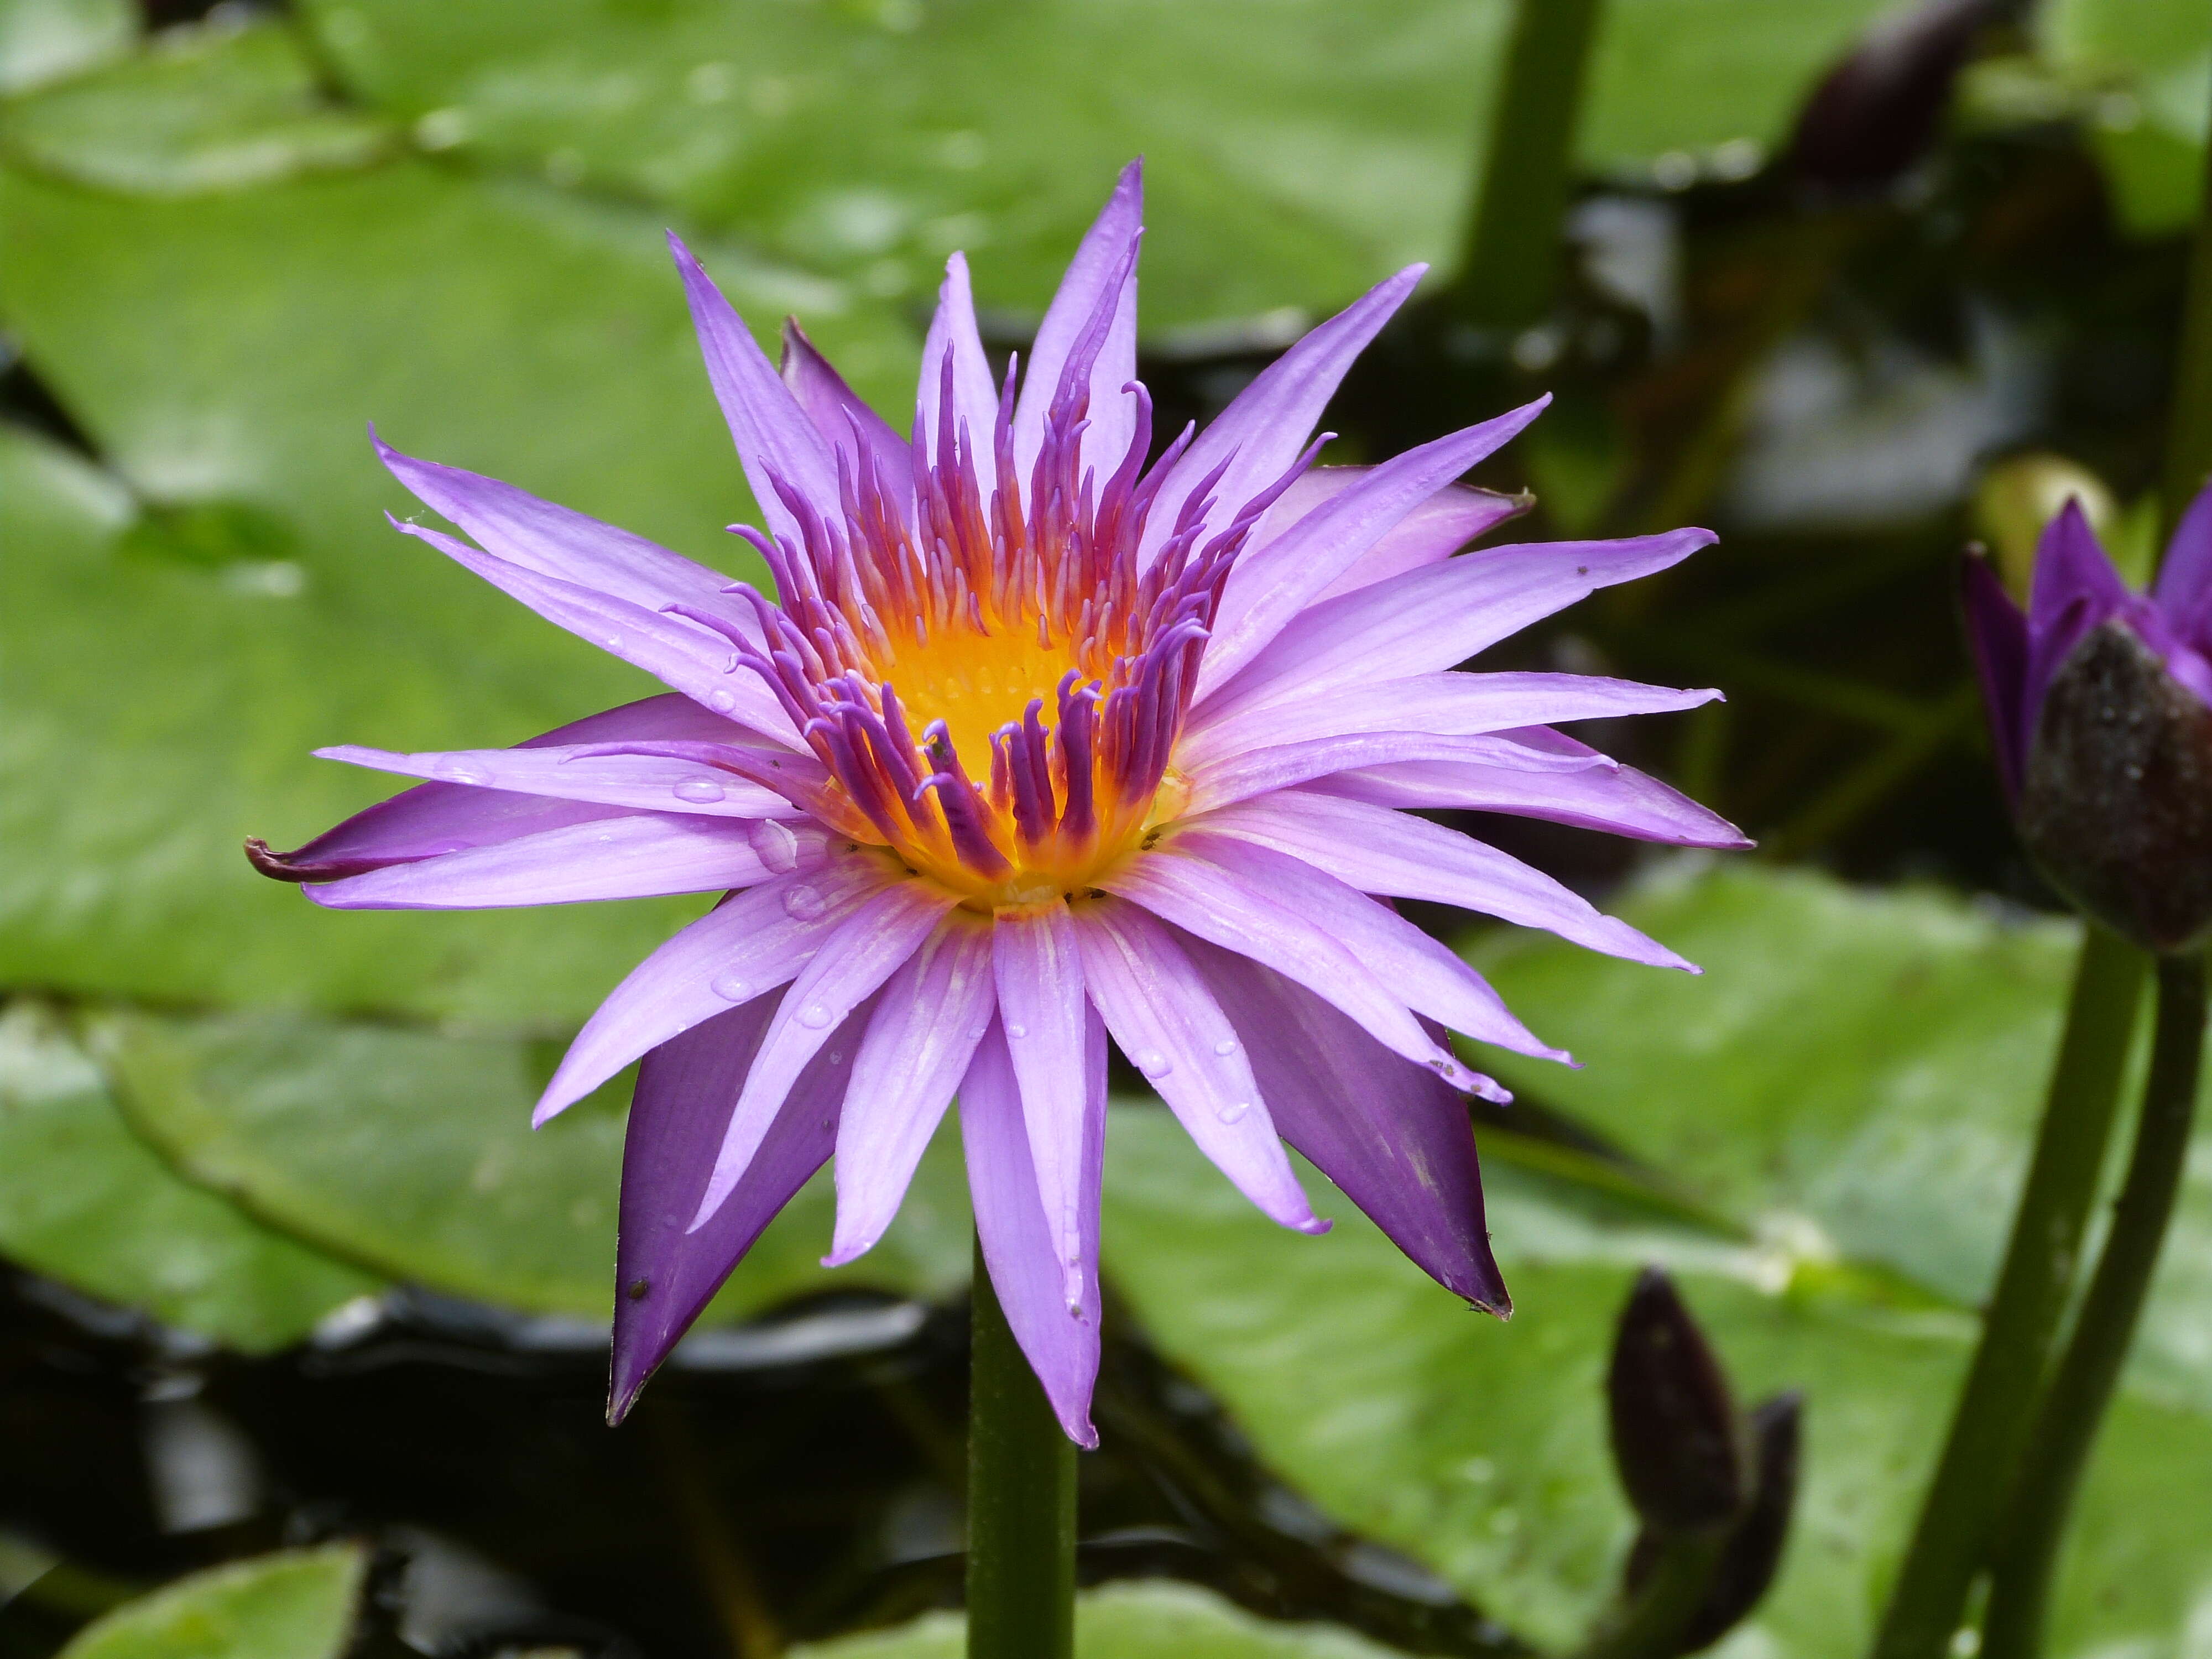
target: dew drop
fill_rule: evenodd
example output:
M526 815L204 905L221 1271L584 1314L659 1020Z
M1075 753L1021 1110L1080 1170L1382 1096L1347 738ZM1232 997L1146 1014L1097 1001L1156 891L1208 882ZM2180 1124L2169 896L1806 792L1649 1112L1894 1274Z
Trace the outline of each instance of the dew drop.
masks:
M828 905L820 890L803 883L793 885L783 894L782 903L787 914L798 921L811 921L820 918L826 911Z
M1135 1062L1142 1073L1149 1078L1158 1078L1168 1074L1172 1069L1172 1062L1162 1053L1156 1049L1144 1049L1135 1056Z
M798 862L799 845L798 836L787 826L773 818L757 821L750 828L748 837L750 844L764 866L773 873L786 874L794 869Z
M449 762L438 764L434 769L439 779L454 783L477 786L488 785L491 781L490 774L481 767L460 762Z
M799 1023L810 1029L819 1030L825 1028L830 1024L831 1017L830 1009L822 1003L811 1003L802 1008L798 1016Z
M1213 1053L1218 1056L1225 1057L1236 1053L1240 1046L1238 1042L1234 1037L1224 1037L1216 1042L1213 1047Z
M829 1052L828 1063L833 1067L840 1066L843 1063L844 1057L843 1051L834 1049Z
M749 981L732 973L714 977L709 987L715 994L732 1003L740 1003L749 999L753 992Z
M693 775L681 779L673 786L673 793L678 799L695 804L706 804L720 801L725 799L726 792L722 784L708 775Z
M709 693L708 699L708 705L716 711L726 714L734 711L737 701L733 694L726 690L718 689Z
M1243 1120L1249 1111L1249 1103L1238 1102L1224 1104L1217 1110L1217 1118L1225 1125L1232 1125Z
M1018 1039L1024 1037L1028 1035L1028 1028L1024 1024L1018 1023L1008 1024L1006 1033L1010 1038Z
M623 646L623 636L617 633L605 635L605 647L611 651L619 651Z

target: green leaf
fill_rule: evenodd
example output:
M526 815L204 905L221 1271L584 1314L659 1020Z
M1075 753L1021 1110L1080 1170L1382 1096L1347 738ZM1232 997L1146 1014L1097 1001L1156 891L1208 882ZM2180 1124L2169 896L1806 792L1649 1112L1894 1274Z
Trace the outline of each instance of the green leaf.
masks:
M506 744L659 687L561 632L382 522L410 502L376 464L363 428L371 416L403 447L499 476L742 573L750 568L720 526L750 511L664 247L659 219L409 163L176 204L103 197L0 171L0 319L111 464L103 473L25 435L0 437L0 981L195 1004L263 1002L573 1027L630 966L704 902L682 900L517 914L328 915L249 871L239 847L248 834L291 847L392 790L392 781L309 758L313 747L354 740L404 750ZM758 325L794 307L868 390L909 396L913 342L903 324L842 289L708 246L706 259Z
M1540 1035L1575 1049L1583 1071L1497 1061L1510 1079L1691 1188L1677 1221L1576 1176L1572 1159L1539 1170L1488 1158L1489 1226L1516 1302L1510 1324L1469 1315L1315 1176L1337 1229L1323 1240L1291 1237L1249 1211L1160 1113L1122 1112L1109 1138L1107 1267L1163 1348L1228 1402L1266 1460L1340 1519L1425 1560L1492 1614L1540 1644L1571 1644L1613 1590L1633 1524L1608 1468L1601 1383L1616 1316L1639 1261L1672 1271L1747 1401L1793 1386L1807 1392L1805 1478L1784 1573L1742 1640L1777 1659L1856 1651L1869 1636L1944 1426L2013 1197L2052 1043L2075 934L2056 922L2007 922L1935 892L1874 893L1736 863L1698 877L1680 865L1621 905L1622 915L1705 966L1698 980L1622 963L1525 935L1492 940L1478 961ZM2212 1417L2200 1357L2212 1279L2212 1180L2191 1180L2130 1381L2101 1439L2060 1586L2054 1653L2174 1650L2212 1571L2212 1522L2178 1495L2212 1481Z
M363 1547L350 1544L264 1556L200 1572L122 1607L88 1626L65 1648L61 1659L337 1659L348 1641L368 1557Z
M0 97L100 66L127 52L139 27L137 9L128 0L0 0Z
M55 1010L21 999L0 1009L0 1249L11 1260L109 1303L131 1307L246 1352L270 1352L300 1340L333 1307L380 1289L377 1280L264 1228L220 1198L180 1181L126 1127L100 1075Z
M91 187L160 196L187 196L368 164L392 150L395 137L381 121L335 106L321 94L289 28L271 21L227 27L211 25L167 31L147 51L112 69L26 99L0 116L0 150L19 165Z
M2042 50L2057 69L2091 94L2087 107L2093 144L2106 172L2123 228L2142 237L2175 234L2194 222L2201 204L2207 130L2212 126L2212 4L2206 0L2055 0L2039 9Z
M529 1112L560 1046L258 1013L190 1019L118 1012L96 1020L92 1035L133 1125L189 1179L226 1194L270 1224L391 1277L524 1310L604 1320L611 1308L614 1237L628 1073L533 1133ZM755 1247L714 1305L711 1318L739 1319L805 1291L856 1287L937 1295L965 1283L970 1235L957 1142L948 1136L930 1156L892 1233L860 1261L831 1274L818 1267L830 1245L834 1197L826 1175L809 1185Z
M1162 1582L1111 1584L1079 1595L1076 1610L1078 1659L1387 1659L1391 1652L1346 1631L1323 1626L1279 1624L1258 1619L1197 1587ZM938 1613L896 1630L859 1635L793 1649L790 1659L960 1659L965 1650L964 1619L957 1613Z
M856 276L883 293L928 294L947 252L965 246L986 303L1036 314L1121 164L1142 152L1150 164L1143 325L1150 331L1291 307L1331 309L1405 262L1451 258L1480 149L1508 13L1501 0L1276 0L1232 6L1129 0L1108 4L994 0L956 6L891 0L779 7L707 0L621 8L573 0L519 10L435 0L308 0L305 13L349 86L415 127L422 142L536 173L662 201L793 258ZM1884 0L1618 0L1601 45L1583 147L1586 161L1609 169L1741 140L1758 149L1779 137L1802 91Z

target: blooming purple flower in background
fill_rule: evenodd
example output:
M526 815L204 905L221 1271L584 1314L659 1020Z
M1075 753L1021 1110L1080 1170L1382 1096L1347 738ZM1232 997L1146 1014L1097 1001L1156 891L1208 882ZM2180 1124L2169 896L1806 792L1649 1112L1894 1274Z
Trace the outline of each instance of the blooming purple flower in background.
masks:
M775 576L776 599L647 542L495 481L379 447L404 483L477 543L399 524L548 617L674 688L510 748L420 755L339 747L324 755L430 781L259 866L333 908L473 908L728 890L620 983L577 1037L538 1108L541 1123L641 1057L623 1174L611 1415L618 1416L769 1219L835 1152L835 1266L878 1243L956 1092L981 1252L1012 1327L1069 1435L1085 1444L1098 1351L1098 1217L1109 1035L1231 1182L1285 1226L1322 1232L1283 1147L1297 1147L1440 1282L1480 1308L1510 1307L1487 1243L1466 1092L1506 1097L1448 1047L1443 1032L1553 1059L1474 971L1381 900L1405 896L1468 908L1645 963L1688 964L1534 869L1401 808L1516 812L1683 846L1743 846L1735 829L1668 788L1550 729L1551 722L1686 708L1715 696L1565 673L1446 672L1505 636L1603 586L1668 568L1713 539L1705 532L1457 552L1520 505L1452 482L1535 417L1540 401L1371 467L1313 468L1309 437L1338 381L1422 274L1407 270L1303 338L1200 434L1185 429L1151 466L1151 404L1134 376L1139 181L1133 164L1081 246L1020 374L993 384L958 255L927 340L911 442L864 405L793 327L780 378L689 251L673 244L710 374L765 524L739 527Z
M1968 630L1989 714L1997 769L2025 843L2052 880L2087 912L2152 951L2177 951L2201 938L2212 916L2212 489L2198 495L2181 519L2151 592L2140 595L2126 586L2075 500L2045 527L2037 547L2028 608L2023 615L1985 559L1968 558L1963 574Z

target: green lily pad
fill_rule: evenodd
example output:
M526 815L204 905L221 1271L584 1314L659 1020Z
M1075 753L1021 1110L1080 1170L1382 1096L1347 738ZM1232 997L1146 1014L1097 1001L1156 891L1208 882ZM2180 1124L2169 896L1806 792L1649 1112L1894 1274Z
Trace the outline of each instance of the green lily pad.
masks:
M0 116L0 149L18 166L97 188L161 196L189 196L368 164L392 152L396 137L382 121L334 106L320 89L289 27L265 21L234 26L208 25L166 32L149 49L107 70L23 100Z
M88 1626L64 1649L61 1659L337 1659L349 1639L367 1565L367 1551L356 1545L340 1546L260 1557L198 1573L115 1610Z
M1035 315L1120 164L1142 152L1151 163L1144 325L1155 329L1291 307L1331 309L1400 264L1451 258L1483 139L1509 9L1497 0L1279 0L1234 7L1130 0L1107 4L998 0L948 7L902 0L781 7L704 0L622 9L574 0L522 9L434 0L309 0L303 11L348 84L374 105L413 123L421 142L554 179L656 199L805 263L854 275L883 293L927 294L951 248L968 248L983 301ZM1771 146L1812 80L1883 5L1876 0L1622 0L1607 8L1582 144L1586 161L1609 170L1731 143Z
M1517 1306L1510 1324L1466 1313L1316 1176L1309 1184L1338 1227L1325 1239L1293 1238L1251 1212L1160 1114L1122 1113L1109 1139L1107 1267L1159 1344L1228 1403L1265 1458L1337 1517L1426 1561L1491 1613L1540 1644L1572 1644L1612 1591L1633 1525L1607 1465L1600 1381L1634 1265L1650 1260L1673 1271L1747 1401L1789 1387L1806 1391L1806 1474L1784 1573L1741 1639L1780 1659L1856 1650L1869 1636L1950 1410L2038 1109L2075 935L2060 923L2004 921L1937 893L1859 893L1819 878L1734 866L1673 868L1618 908L1707 969L1701 980L1661 975L1526 936L1495 937L1478 959L1538 1032L1577 1051L1582 1072L1500 1061L1513 1082L1583 1121L1689 1190L1671 1221L1556 1162L1545 1170L1489 1158L1490 1229ZM2212 1523L2179 1494L2212 1480L2212 1404L2203 1381L2205 1287L2212 1279L2212 1190L2191 1180L2128 1384L2100 1441L2060 1584L2053 1652L2167 1651L2187 1627L2212 1565Z
M0 97L95 68L127 52L138 31L138 16L130 0L0 0Z
M135 1309L245 1352L269 1352L300 1340L332 1308L380 1288L378 1280L258 1224L223 1200L180 1180L125 1125L100 1073L55 1010L20 999L0 1009L0 1249L9 1259L107 1302Z
M628 968L701 907L679 900L514 915L328 916L248 870L239 848L248 834L293 846L387 793L390 781L309 758L315 746L354 740L408 750L507 743L659 688L386 527L382 513L410 508L367 446L368 419L409 449L500 476L742 572L738 543L719 527L750 510L654 218L410 162L177 204L101 196L0 170L0 319L111 465L97 470L30 436L0 434L0 817L11 854L0 869L0 981L195 1004L263 1002L573 1027ZM869 389L909 386L914 344L903 324L838 287L709 247L705 257L759 325L795 308Z
M1279 1624L1259 1619L1196 1587L1167 1583L1111 1584L1079 1595L1076 1607L1077 1659L1385 1659L1391 1652L1344 1630L1322 1626ZM937 1613L896 1629L803 1645L792 1650L791 1659L960 1659L965 1651L965 1622L960 1614Z
M616 1216L628 1075L533 1133L529 1111L558 1047L265 1013L184 1018L117 1012L95 1021L92 1035L133 1125L189 1179L225 1194L273 1226L386 1276L523 1310L604 1320L611 1308ZM971 1246L963 1171L950 1137L929 1158L897 1224L875 1251L833 1274L818 1266L830 1243L834 1197L826 1175L810 1184L758 1242L714 1304L710 1317L734 1321L805 1291L851 1287L936 1295L964 1285Z
M2104 167L2121 224L2136 235L2176 234L2195 222L2203 196L2206 135L2212 124L2212 4L2204 0L2055 0L2039 9L2043 52L2063 75L2083 88L2091 139Z

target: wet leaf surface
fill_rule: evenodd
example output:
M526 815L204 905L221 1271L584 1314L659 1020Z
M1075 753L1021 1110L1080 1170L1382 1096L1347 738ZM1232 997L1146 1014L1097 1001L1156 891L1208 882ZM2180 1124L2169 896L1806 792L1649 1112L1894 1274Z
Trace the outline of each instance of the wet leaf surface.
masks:
M263 1557L210 1570L122 1607L87 1629L64 1651L67 1659L333 1659L345 1649L367 1564L366 1552L354 1545Z

